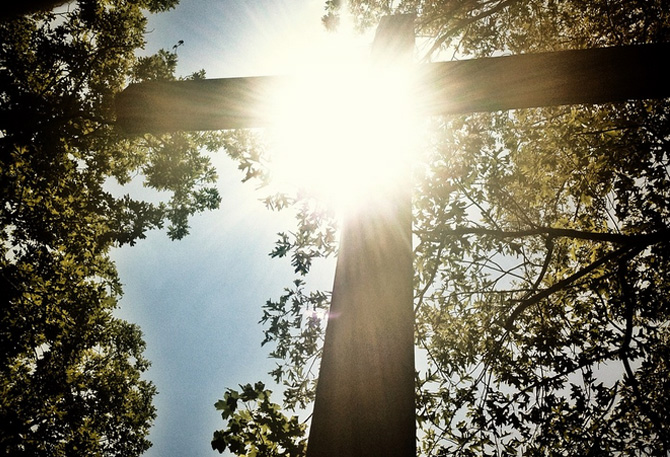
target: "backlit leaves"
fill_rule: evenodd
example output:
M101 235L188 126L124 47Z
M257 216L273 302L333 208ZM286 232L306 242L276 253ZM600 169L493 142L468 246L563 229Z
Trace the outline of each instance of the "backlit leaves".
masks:
M265 389L264 383L258 382L253 386L249 384L240 386L241 391L228 389L221 400L217 401L215 405L216 409L221 411L222 419L227 422L226 429L215 432L212 442L212 448L222 453L227 450L238 456L252 457L261 456L275 457L282 456L299 456L305 454L306 440L304 436L306 426L299 421L297 416L286 417L281 411L281 406L270 401L271 391Z
M137 59L134 53L145 44L146 11L163 11L174 7L176 0L120 1L79 0L58 11L0 20L0 286L1 292L0 323L0 453L8 455L85 455L138 456L152 445L146 438L156 413L151 401L156 392L152 384L141 377L150 364L143 357L144 344L139 328L113 316L122 288L109 254L110 247L136 243L149 230L166 226L169 236L176 239L188 234L188 220L194 213L218 207L220 198L213 184L217 177L205 153L220 149L224 142L220 133L185 133L161 136L127 136L115 129L114 98L130 81L175 78L176 55L165 51ZM126 191L124 186L138 180L160 193L160 198L151 201ZM122 190L111 191L115 181Z

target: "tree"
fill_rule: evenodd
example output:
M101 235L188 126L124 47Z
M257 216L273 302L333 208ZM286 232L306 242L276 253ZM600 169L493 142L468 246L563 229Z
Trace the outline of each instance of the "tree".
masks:
M416 342L422 360L417 377L417 414L422 455L666 455L670 450L670 352L668 282L670 247L669 101L650 100L591 106L569 106L434 118L428 146L417 169L414 210ZM619 1L487 0L432 2L409 0L397 4L397 12L418 12L419 34L433 36L424 56L484 57L499 53L521 53L659 42L670 40L670 9L664 1ZM309 313L327 304L327 292L310 291L302 277L278 300L265 304L266 342L274 342L278 366L272 375L286 386L285 407L305 406L312 400L315 372L310 369L319 356L319 340L324 324ZM298 228L280 237L273 255L290 257L298 274L305 277L313 260L333 253L332 219L308 198L275 197L268 202L298 205ZM348 7L363 27L388 11L388 3L353 0ZM327 2L326 24L337 24L339 2Z
M152 401L156 388L142 377L149 364L143 357L144 343L138 327L114 317L113 311L123 290L108 251L115 246L134 243L149 230L166 226L168 235L175 240L188 234L188 219L193 213L217 207L220 197L212 184L217 176L205 152L221 149L223 138L219 133L177 133L170 135L128 136L114 128L114 96L130 81L175 78L176 54L164 51L152 56L136 57L134 52L144 46L145 12L161 12L176 6L177 0L79 0L60 12L45 11L29 16L18 16L0 21L0 240L0 279L2 292L0 319L0 450L5 455L48 456L69 455L139 455L150 446L146 436L156 413ZM151 202L110 191L110 183L126 184L135 179L144 179L145 186L160 191L160 200Z

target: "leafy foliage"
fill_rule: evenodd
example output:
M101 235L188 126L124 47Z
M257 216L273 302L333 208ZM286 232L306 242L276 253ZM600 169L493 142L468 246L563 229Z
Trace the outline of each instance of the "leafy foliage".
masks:
M275 343L275 349L270 352L270 357L286 363L279 363L276 369L270 373L276 382L285 381L285 403L291 410L298 406L304 408L314 400L315 379L312 371L321 354L323 323L330 301L330 294L322 291L305 292L305 281L296 278L293 288L286 288L284 293L276 303L269 299L263 307L263 315L261 323L266 325L264 344L271 342Z
M414 208L416 341L421 361L417 375L417 420L420 430L420 453L427 455L666 455L670 450L669 345L670 167L670 107L667 100L649 100L593 106L569 106L434 118L426 160L417 166ZM432 2L404 0L393 11L418 13L419 34L433 36L424 59L446 52L459 58L670 41L670 11L664 1L621 1L485 0ZM302 277L279 301L266 304L266 340L278 344L272 355L281 358L275 376L287 386L285 404L290 408L311 397L314 372L309 369L320 348L304 341L317 341L323 326L298 317L314 304L302 290L309 280ZM332 241L316 238L305 246L296 235L281 235L273 254L293 259L307 254L301 265L337 248ZM348 6L363 28L390 10L386 3L352 0ZM323 231L333 226L326 213L313 210L310 220L300 219L294 234ZM335 25L341 2L328 2L326 22ZM282 203L299 204L305 200L283 198Z
M166 226L169 237L176 239L188 234L188 219L193 213L217 207L220 198L213 184L216 174L203 150L216 151L224 144L221 133L182 133L173 135L128 137L114 128L114 96L130 81L174 77L177 56L166 51L136 59L135 51L144 46L145 13L169 10L177 0L81 0L61 9L3 19L0 23L0 271L2 295L0 313L0 453L8 455L93 455L126 456L139 455L151 445L146 438L156 412L151 403L156 388L141 377L149 365L142 355L144 345L139 328L112 316L122 289L109 255L110 247L136 243L148 230ZM144 185L159 192L159 198L150 201L110 192L113 182L122 186L135 179L144 179Z
M263 383L259 382L252 386L248 384L240 387L243 391L228 389L223 398L215 404L216 409L222 411L221 416L227 423L227 429L215 432L212 442L212 448L222 453L227 448L236 455L248 457L262 456L273 457L278 456L301 455L305 453L306 441L303 437L306 426L300 423L297 416L287 417L281 412L281 406L270 401L271 391L266 390Z
M667 167L663 160L657 163L649 144L638 137L625 142L593 141L604 123L620 123L609 115L623 111L641 116L637 121L646 124L648 102L620 107L541 110L509 114L499 138L496 124L502 116L477 116L490 123L472 135L472 123L451 123L454 142L449 154L457 159L430 172L417 199L424 211L417 211L416 232L420 240L415 251L420 288L417 299L417 337L428 358L428 368L419 378L424 412L418 416L440 431L423 445L429 455L438 446L465 454L481 452L513 453L520 448L530 453L560 449L560 455L601 452L667 449L667 398L659 391L640 393L639 380L659 375L645 370L644 360L666 350L668 307L663 292L667 287L662 259L667 256L667 222L662 221L667 201L641 218L634 216L639 207L624 209L624 201L634 195L637 202L648 201L645 188L653 185L655 195L668 197L668 175L663 171L652 185L644 176L650 169ZM643 175L627 166L630 154L650 159ZM530 122L534 130L532 142L521 143ZM476 141L477 148L463 149L459 142ZM617 134L637 136L628 130L611 126ZM449 216L441 220L434 218L436 213ZM630 421L633 408L638 419ZM642 363L635 372L631 366Z

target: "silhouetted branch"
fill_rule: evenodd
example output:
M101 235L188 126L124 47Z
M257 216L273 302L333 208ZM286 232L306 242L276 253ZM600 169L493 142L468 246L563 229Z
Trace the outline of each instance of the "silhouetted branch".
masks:
M539 227L521 230L508 231L475 227L459 227L452 229L439 231L439 235L443 236L483 235L501 239L510 238L521 238L535 236L546 236L554 238L569 238L612 243L626 245L648 245L668 238L670 234L670 230L664 230L647 234L631 235L617 233L601 232L589 232L572 229L557 228L549 227Z
M659 426L661 421L657 414L650 408L640 390L638 381L631 367L629 358L630 344L632 340L634 323L633 319L635 312L635 304L628 280L626 262L622 260L619 264L618 273L619 280L622 292L622 297L624 304L624 311L625 327L622 344L619 350L619 356L621 360L634 396L634 400L638 407L650 420L654 427L658 427L659 436L663 436L663 431Z
M548 238L546 244L547 248L547 252L545 255L545 259L543 264L542 269L535 282L533 285L532 289L535 290L539 287L547 271L550 264L553 252L554 247L553 238Z
M549 287L528 298L521 301L513 311L503 325L507 330L511 330L511 327L514 322L526 309L542 300L563 289L602 266L611 261L627 257L631 257L643 250L646 246L638 246L633 248L629 247L624 247L609 253L573 274Z

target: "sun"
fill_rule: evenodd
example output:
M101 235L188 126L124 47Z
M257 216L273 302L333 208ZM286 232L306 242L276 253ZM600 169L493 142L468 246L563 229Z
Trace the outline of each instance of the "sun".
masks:
M274 121L268 132L271 159L270 172L276 185L305 190L335 206L338 211L365 201L368 195L386 191L390 187L398 185L411 167L421 130L412 98L413 76L411 66L380 67L358 57L347 61L340 56L337 60L325 55L317 62L313 60L295 71L296 76L274 96L270 103Z

